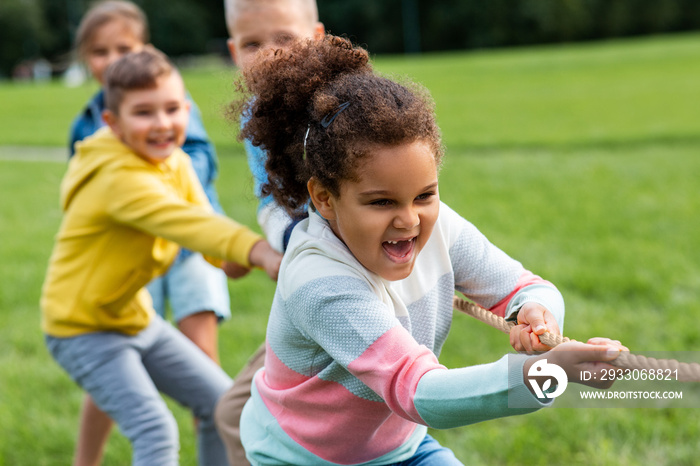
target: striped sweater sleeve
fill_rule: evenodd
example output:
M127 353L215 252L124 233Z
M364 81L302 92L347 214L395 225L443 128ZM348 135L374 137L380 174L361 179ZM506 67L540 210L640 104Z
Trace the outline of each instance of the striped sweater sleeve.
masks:
M444 215L449 218L450 249L449 253L455 276L455 288L473 301L500 316L513 319L524 303L533 302L540 304L549 310L556 318L559 328L563 331L565 308L563 299L558 289L551 283L525 269L522 264L491 243L476 227L443 205Z

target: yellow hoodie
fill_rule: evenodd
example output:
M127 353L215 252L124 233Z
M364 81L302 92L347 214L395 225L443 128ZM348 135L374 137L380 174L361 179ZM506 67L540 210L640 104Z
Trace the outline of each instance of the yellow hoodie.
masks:
M142 159L116 138L109 128L104 128L77 145L76 154L71 160L61 185L61 204L64 214L51 257L41 296L42 328L45 333L57 337L68 337L95 331L116 331L128 334L136 334L147 326L154 312L149 294L143 287L153 278L165 272L178 253L179 245L215 258L236 262L248 266L249 251L261 237L247 228L226 217L213 212L185 153L178 149L162 163L155 165Z

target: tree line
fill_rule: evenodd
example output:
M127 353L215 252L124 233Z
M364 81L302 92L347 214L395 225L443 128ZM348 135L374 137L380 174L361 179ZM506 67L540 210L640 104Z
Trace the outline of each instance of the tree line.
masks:
M375 53L415 53L446 50L459 50L548 43L582 41L700 29L700 3L696 0L317 0L321 19L330 33L345 35ZM42 58L47 59L58 72L71 61L73 36L83 13L91 4L91 0L0 0L0 77L8 77L20 62ZM225 41L227 34L224 19L223 0L133 0L143 8L149 18L152 43L171 56L195 55L211 53L226 54Z

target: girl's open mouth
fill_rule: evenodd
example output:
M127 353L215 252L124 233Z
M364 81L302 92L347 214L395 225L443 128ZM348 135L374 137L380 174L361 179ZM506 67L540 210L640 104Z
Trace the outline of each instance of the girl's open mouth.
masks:
M397 262L404 262L410 258L414 249L416 236L408 240L390 240L382 243L382 247L392 261Z

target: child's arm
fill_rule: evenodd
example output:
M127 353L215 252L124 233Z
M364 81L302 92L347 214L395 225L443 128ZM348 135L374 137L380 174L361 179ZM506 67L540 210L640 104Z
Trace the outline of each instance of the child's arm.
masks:
M511 343L517 351L544 351L551 349L540 342L537 336L547 331L560 335L564 317L564 302L561 294L553 284L523 268L522 264L512 258L495 246L473 225L443 204L441 208L440 219L449 235L456 238L450 242L450 255L455 277L455 287L467 297L495 314L521 324L515 327L511 333Z
M618 341L605 338L591 338L586 344L574 341L563 343L548 352L537 357L529 358L523 366L523 377L527 376L531 366L539 360L546 359L548 363L554 363L565 370L568 381L597 388L609 388L613 384L614 378L600 377L600 370L613 370L618 369L608 363L616 358L621 351L630 351ZM585 381L581 379L581 373L591 373L595 376Z
M269 243L265 240L261 240L254 245L249 256L249 260L252 265L257 266L264 270L272 280L277 280L279 270L282 258L282 254L273 249ZM251 269L236 263L224 261L221 265L222 269L229 278L234 279L241 278L249 273Z
M267 266L269 260L251 263L251 259L258 260L257 256L251 257L250 254L255 244L262 240L260 235L227 217L213 213L198 183L192 183L191 190L184 198L179 197L173 189L147 170L129 170L129 173L117 173L112 178L105 180L104 189L110 194L104 198L109 201L105 207L108 215L117 222L174 242L188 249L200 252L208 256L230 261L246 266Z
M262 149L253 145L249 140L244 140L244 146L246 151L249 168L253 176L254 186L254 193L258 199L257 220L266 237L274 249L283 252L285 247L285 235L288 229L293 225L294 221L283 208L276 203L271 195L264 196L262 192L262 187L268 180L265 165L267 159L266 154Z
M247 275L251 270L250 268L234 263L236 262L222 261L221 268L229 279L238 279L243 277Z
M428 426L441 429L456 427L502 416L527 413L548 405L551 400L540 401L527 382L530 367L542 358L559 366L566 372L569 382L583 384L598 388L608 388L614 381L594 377L587 381L581 381L581 371L599 372L604 369L613 370L609 362L615 359L626 348L616 341L600 338L590 340L588 344L576 342L567 342L540 356L508 355L493 363L456 369L430 371L421 378L416 389L416 409Z
M252 248L248 257L248 260L251 266L259 267L265 271L273 280L277 279L278 272L282 257L280 253L271 248L267 240L259 240ZM211 201L212 198L206 192L200 184L192 182L192 174L190 174L190 181L188 198L194 203L203 207L215 207ZM229 261L225 261L219 264L215 264L222 268L229 278L235 279L243 277L248 273L250 269L247 265ZM197 168L193 166L194 172ZM213 185L209 187L213 189Z
M307 267L303 269L287 269L284 283L278 290L284 301L285 313L280 313L273 307L268 328L268 340L272 351L276 353L280 335L288 336L289 328L299 332L299 347L311 347L314 343L301 341L308 339L319 345L317 361L331 360L342 366L364 384L345 385L349 392L365 399L385 402L394 413L411 421L437 428L448 428L536 410L547 405L537 401L522 378L522 367L528 355L509 355L491 363L448 370L438 362L437 358L425 345L421 344L397 321L393 311L380 302L365 281L348 276L334 276L312 279L287 296L286 290L292 280L304 281L318 272ZM509 408L510 391L515 391L529 408L520 411ZM343 384L348 383L343 371L329 371L324 383L331 381ZM287 355L289 350L282 348L276 357ZM289 361L293 366L297 361Z
M264 270L272 280L277 280L278 274L282 259L282 254L278 252L265 240L261 240L254 245L250 252L249 259L252 266L256 266ZM232 262L224 261L221 265L222 269L229 278L234 279L242 278L250 272L251 268Z
M277 279L282 258L282 254L273 249L267 240L261 240L254 245L250 251L249 260L251 264L261 267L273 280Z

